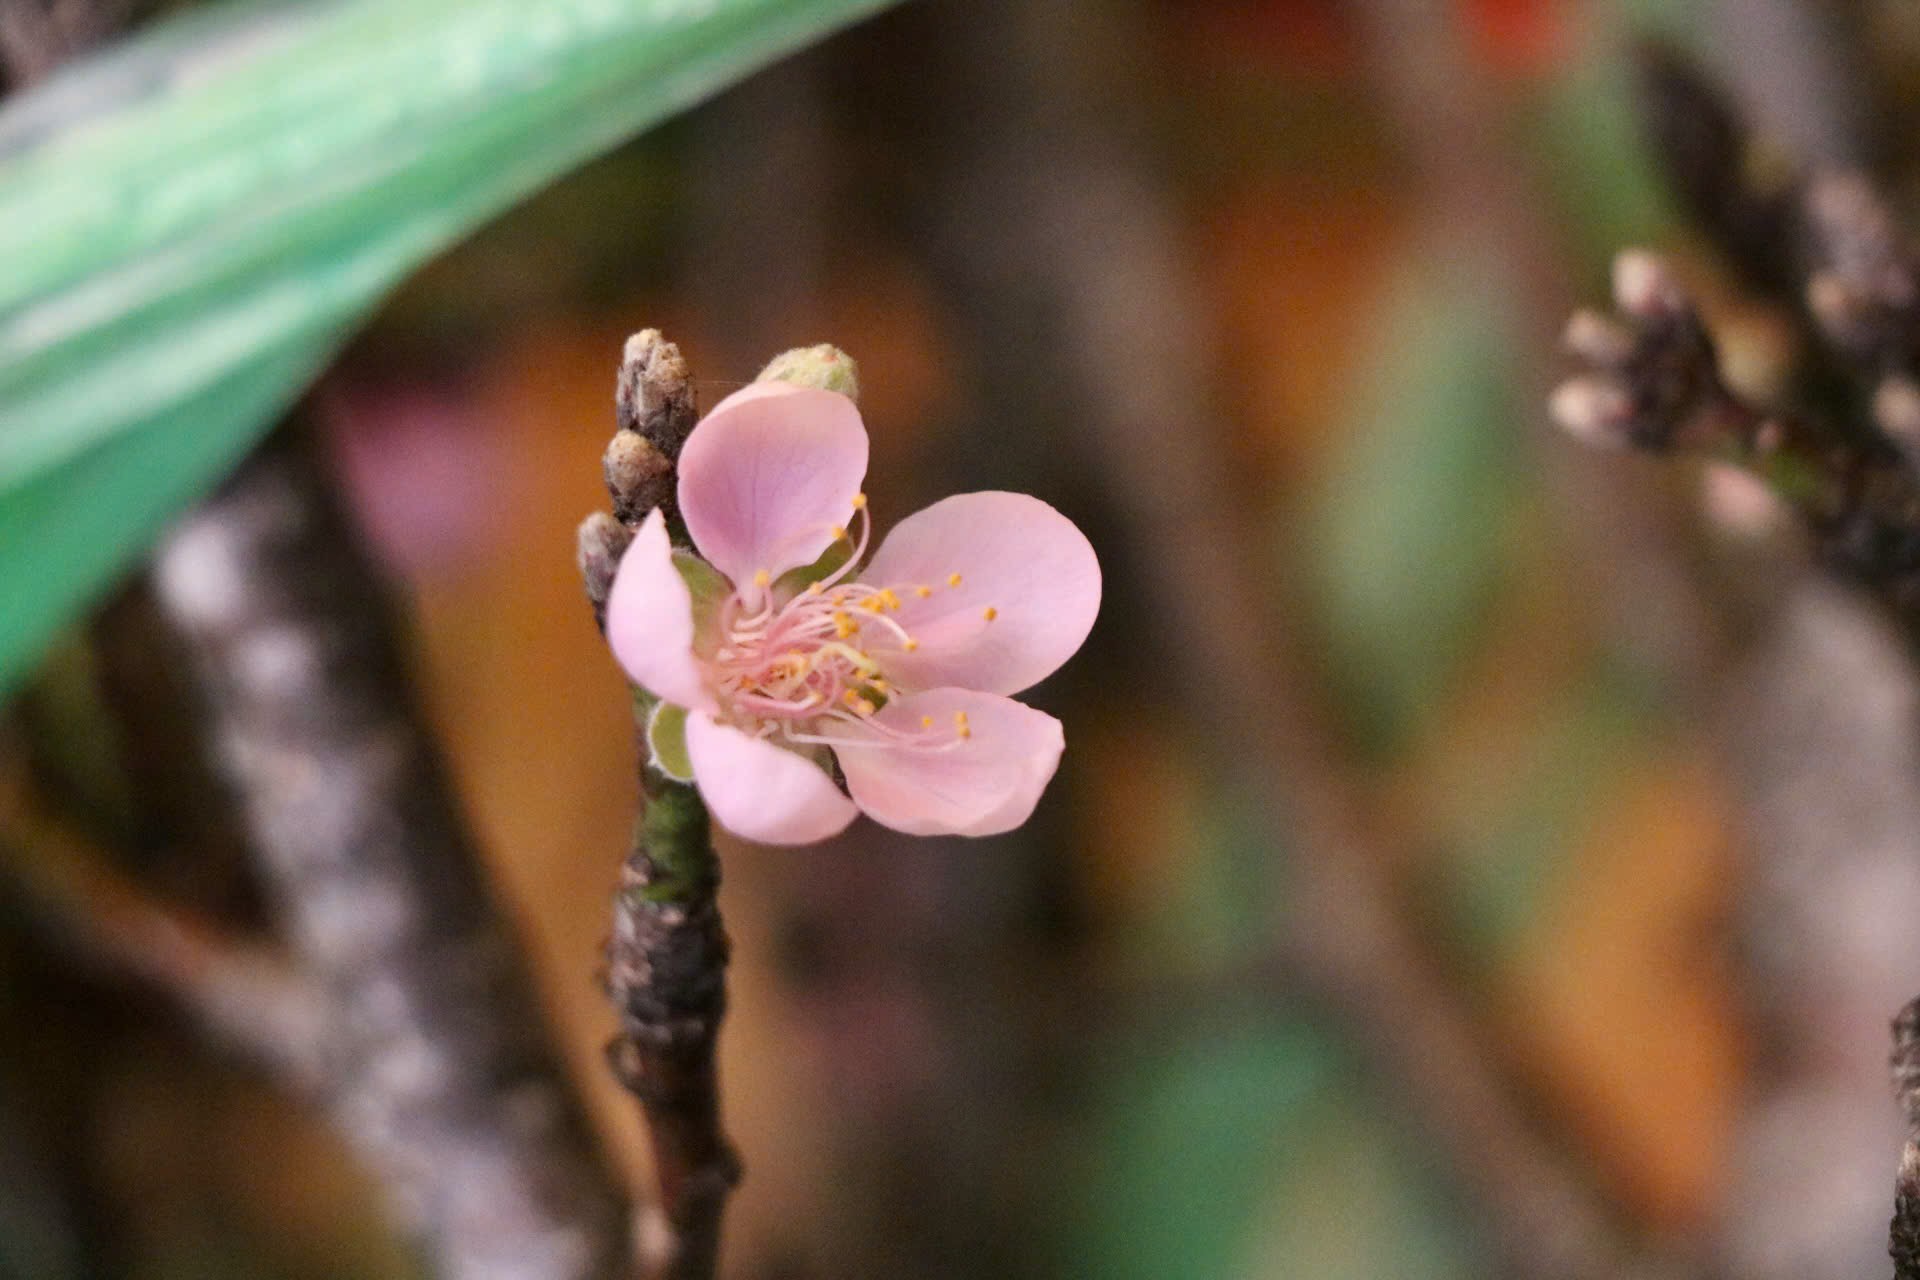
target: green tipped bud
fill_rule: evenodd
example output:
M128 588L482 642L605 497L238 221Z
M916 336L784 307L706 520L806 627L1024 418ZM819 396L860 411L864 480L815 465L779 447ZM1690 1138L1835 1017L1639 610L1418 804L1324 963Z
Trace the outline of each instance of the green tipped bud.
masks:
M786 381L797 385L833 391L858 400L858 366L850 356L831 344L820 344L815 346L793 349L774 358L759 375L756 381Z

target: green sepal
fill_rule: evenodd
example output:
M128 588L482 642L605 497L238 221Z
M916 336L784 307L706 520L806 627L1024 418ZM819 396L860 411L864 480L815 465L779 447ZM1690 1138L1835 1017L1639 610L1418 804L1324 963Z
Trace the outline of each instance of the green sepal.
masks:
M822 555L809 565L790 570L774 582L772 590L776 600L789 600L815 582L825 580L845 565L852 555L852 542L843 538L834 541Z
M687 709L667 702L660 702L653 709L647 721L647 741L649 746L651 766L673 781L688 784L694 778L686 741Z
M692 615L694 622L694 648L697 653L711 654L718 644L718 618L720 606L733 589L727 578L701 558L689 551L675 550L672 554L673 563L690 590Z

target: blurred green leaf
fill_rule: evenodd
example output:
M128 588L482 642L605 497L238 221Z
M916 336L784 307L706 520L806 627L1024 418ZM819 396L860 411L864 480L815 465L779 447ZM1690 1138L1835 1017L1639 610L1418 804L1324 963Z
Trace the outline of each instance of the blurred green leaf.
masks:
M1588 278L1582 293L1604 290L1606 266L1621 246L1662 243L1675 235L1677 212L1645 134L1634 69L1627 51L1630 41L1651 39L1700 52L1709 33L1703 19L1710 9L1687 0L1616 0L1595 9L1587 51L1562 74L1543 80L1523 111L1524 141L1576 259Z
M1391 750L1433 710L1461 661L1477 643L1486 611L1505 573L1518 505L1526 495L1510 349L1497 303L1457 266L1421 264L1390 299L1355 397L1356 411L1309 506L1304 548L1337 682L1360 739L1376 750Z
M1605 265L1623 245L1662 242L1674 228L1674 208L1645 143L1635 105L1632 69L1622 57L1584 62L1548 84L1533 105L1528 141L1546 188L1576 249L1576 260L1588 264L1593 282L1603 283Z
M572 167L822 33L884 6L883 0L411 0L300 0L223 6L175 21L0 110L0 602L0 698L10 691L56 627L106 584L180 507L214 483L297 395L357 321L421 260Z
M1477 1259L1460 1220L1459 1205L1448 1199L1408 1133L1383 1120L1381 1099L1350 1085L1325 1091L1302 1116L1288 1160L1272 1173L1239 1264L1230 1274L1243 1280L1265 1280L1269 1277L1312 1277L1316 1280L1464 1280L1489 1274L1483 1260Z
M1437 881L1422 898L1444 917L1444 927L1463 953L1486 965L1496 963L1526 940L1528 926L1564 888L1576 854L1620 778L1645 756L1658 714L1657 700L1633 672L1613 663L1599 662L1520 731L1526 735L1524 766L1513 771L1493 812L1468 803L1439 816L1440 837L1454 848L1433 870ZM1482 773L1501 767L1489 761Z
M1230 1263L1241 1254L1266 1181L1287 1153L1301 1110L1332 1073L1334 1053L1326 1039L1301 1022L1258 1019L1162 1039L1121 1055L1095 1095L1095 1142L1098 1170L1084 1188L1072 1273L1116 1280L1178 1276L1209 1280L1230 1275Z
M1379 1109L1331 1041L1303 1020L1266 1013L1224 1012L1212 1025L1186 1025L1116 1056L1094 1100L1098 1111L1093 1132L1098 1169L1088 1182L1069 1242L1074 1251L1064 1274L1119 1280L1180 1277L1202 1280L1295 1276L1324 1280L1465 1278L1464 1243L1448 1224L1446 1208L1406 1138L1371 1116Z

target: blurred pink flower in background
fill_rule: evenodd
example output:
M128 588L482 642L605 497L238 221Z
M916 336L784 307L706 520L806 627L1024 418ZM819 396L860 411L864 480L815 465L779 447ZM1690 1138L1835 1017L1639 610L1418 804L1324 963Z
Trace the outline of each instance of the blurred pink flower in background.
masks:
M482 559L487 547L509 529L498 513L509 495L502 492L502 477L513 475L512 451L502 438L506 425L488 411L484 400L461 386L433 381L361 382L335 377L314 398L314 410L357 523L384 563L402 575L456 567Z

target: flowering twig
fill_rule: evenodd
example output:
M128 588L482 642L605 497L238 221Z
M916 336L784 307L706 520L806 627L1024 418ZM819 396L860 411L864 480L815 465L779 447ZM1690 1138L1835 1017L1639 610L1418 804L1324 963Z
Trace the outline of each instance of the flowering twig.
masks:
M369 1160L398 1218L421 1240L441 1277L541 1276L561 1280L606 1280L624 1273L627 1253L622 1206L553 1053L512 940L484 885L479 857L412 696L376 574L297 439L263 448L222 490L186 517L156 552L154 596L191 654L221 764L240 801L261 872L296 960L335 1008L326 1101L336 1122Z
M1805 284L1807 306L1829 343L1870 387L1872 422L1907 455L1910 466L1920 466L1920 258L1908 244L1872 183L1859 173L1828 173L1815 176L1807 185L1803 206L1812 267Z
M1769 153L1706 77L1689 60L1652 44L1638 52L1643 106L1656 157L1690 214L1751 287L1791 308L1818 342L1808 344L1807 357L1835 366L1820 373L1851 375L1868 401L1860 426L1869 436L1877 429L1911 456L1920 451L1920 260L1873 181L1861 171L1825 168L1803 170ZM1862 434L1848 416L1831 424L1842 434Z
M1589 311L1576 312L1566 331L1566 344L1586 370L1557 388L1550 409L1560 424L1577 437L1599 446L1693 453L1737 462L1759 473L1802 514L1825 564L1881 594L1908 628L1920 628L1920 476L1891 444L1871 430L1844 430L1809 416L1766 412L1731 390L1720 375L1715 347L1691 302L1660 258L1642 251L1626 251L1615 261L1614 290L1620 320Z
M1753 925L1743 952L1756 1026L1769 1051L1751 1099L1719 1234L1724 1263L1737 1274L1810 1277L1861 1275L1867 1219L1883 1212L1872 1167L1880 1119L1861 1087L1873 1066L1835 1047L1911 980L1912 948L1891 945L1911 907L1912 676L1893 639L1840 594L1803 581L1787 596L1735 703L1727 756L1748 787L1751 871L1740 892ZM1876 591L1912 638L1916 633L1914 546L1920 530L1913 461L1920 418L1913 374L1920 313L1913 255L1871 184L1857 173L1799 170L1757 137L1691 62L1656 47L1640 51L1642 100L1655 152L1684 205L1745 283L1796 325L1793 413L1747 402L1724 382L1708 331L1662 262L1634 251L1616 263L1615 290L1626 324L1591 312L1574 317L1567 345L1587 369L1557 391L1552 408L1562 424L1590 441L1724 457L1754 469L1802 516L1826 565ZM1741 66L1752 94L1778 99L1782 83L1818 79L1802 66L1753 66ZM1907 1223L1905 1275L1913 1275L1913 1160L1904 1163L1894 1253ZM1818 60L1820 50L1776 46L1775 57ZM1846 154L1850 140L1830 128L1822 151ZM1821 110L1844 118L1846 103L1827 102Z
M998 490L952 495L896 524L868 557L873 525L862 486L870 453L852 360L826 344L788 351L704 416L675 455L677 410L620 433L626 456L669 459L687 542L676 550L662 509L646 512L609 575L604 569L622 536L603 518L583 526L582 562L594 587L608 580L602 612L607 640L646 713L649 770L698 787L699 799L651 778L631 899L671 910L621 916L613 953L616 970L642 951L635 983L616 973L624 1010L656 1038L655 1054L686 1047L700 1086L696 1168L720 1195L730 1174L711 1114L711 1029L719 1014L724 943L711 902L718 874L706 842L706 815L735 835L767 844L812 844L840 833L860 814L910 835L997 836L1023 825L1033 813L1065 750L1061 722L1013 697L1056 671L1084 642L1098 613L1102 579L1093 546L1066 516L1035 497ZM647 1078L648 1047L629 1034L620 1055L662 1137L660 1081ZM655 956L656 929L690 925L704 954ZM652 483L664 469L614 466L616 505L629 514L639 507L619 479L630 471ZM658 335L641 334L629 352L645 352Z
M1794 252L1802 185L1798 172L1775 163L1765 163L1743 120L1690 60L1659 44L1647 43L1634 50L1640 110L1653 155L1687 214L1712 236L1715 243L1748 284L1776 298L1791 299L1798 292L1798 272Z
M730 949L718 908L719 864L712 850L707 812L696 790L649 766L644 714L638 718L642 807L614 903L612 932L607 949L607 987L620 1018L620 1032L607 1051L617 1077L641 1103L654 1160L660 1199L640 1242L649 1274L662 1280L709 1280L715 1273L725 1203L742 1170L721 1126L715 1054L726 1003L725 971ZM580 566L590 605L602 628L615 569L641 519L656 507L663 509L677 545L687 544L675 504L674 463L696 420L691 380L678 348L653 329L628 339L617 383L617 431L605 454L605 475L615 514L595 513L579 529Z

